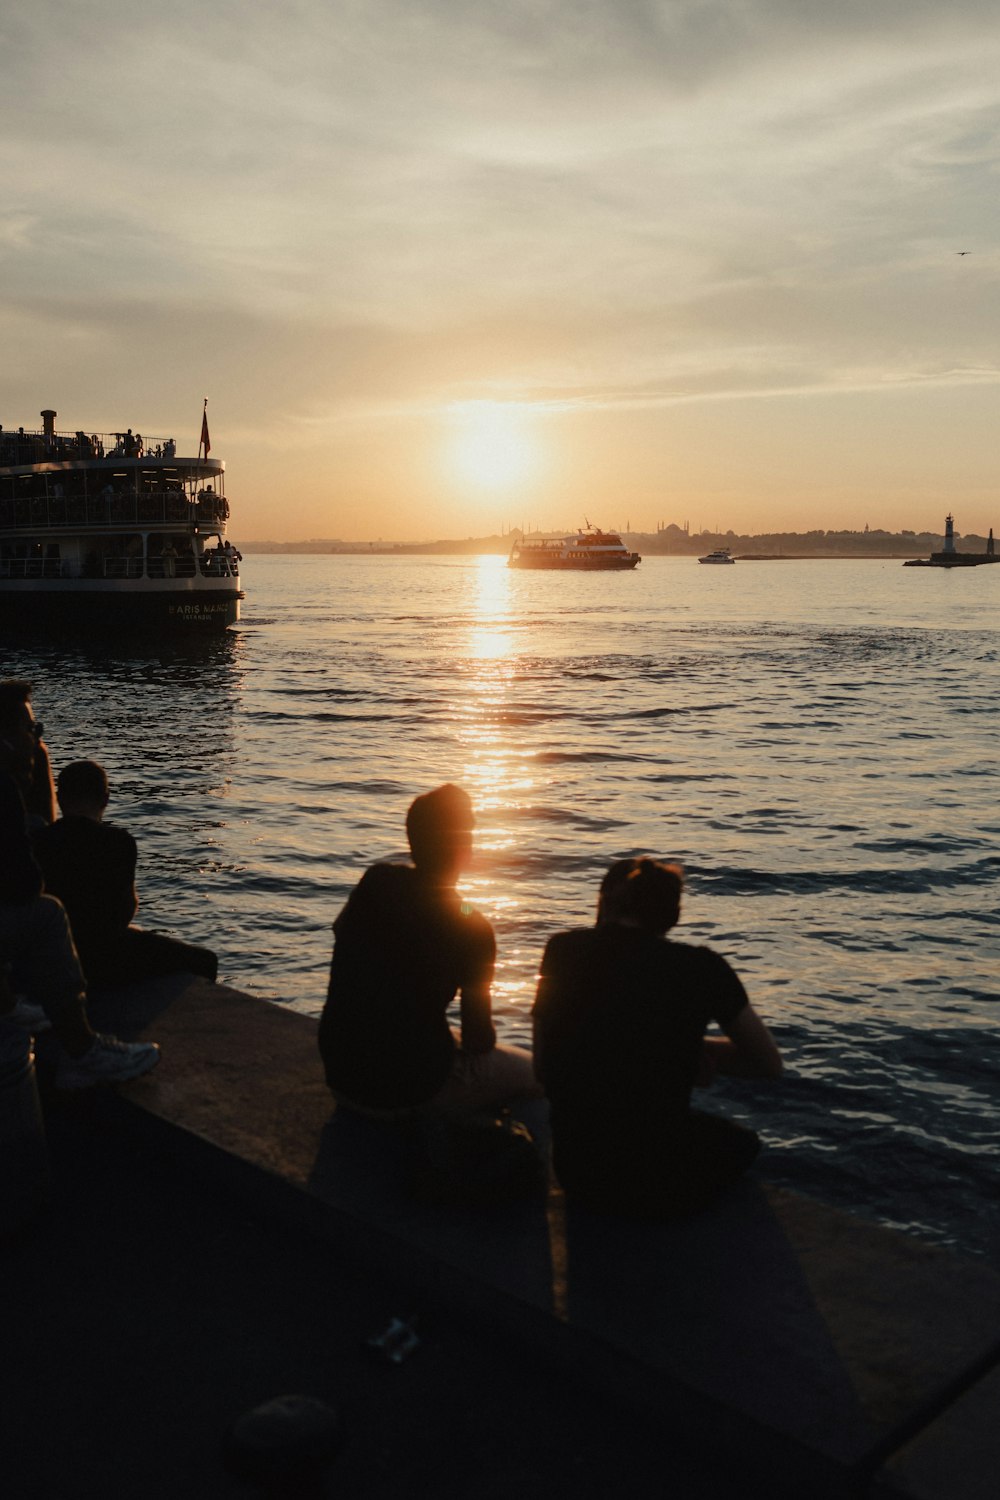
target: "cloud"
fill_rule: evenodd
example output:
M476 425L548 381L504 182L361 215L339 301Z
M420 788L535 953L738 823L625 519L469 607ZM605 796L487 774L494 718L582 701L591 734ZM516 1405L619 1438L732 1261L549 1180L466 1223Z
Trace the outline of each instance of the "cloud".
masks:
M816 3L812 0L625 0L621 3L407 3L396 0L152 5L100 0L85 8L46 0L0 19L6 86L0 98L0 331L8 357L0 371L1 416L38 401L80 410L70 425L102 426L110 404L126 400L143 430L178 424L206 392L222 393L246 433L297 421L302 444L327 442L337 424L377 423L387 444L400 425L452 401L490 397L562 404L581 414L797 391L874 391L993 379L999 261L993 224L1000 125L1000 24L991 3Z

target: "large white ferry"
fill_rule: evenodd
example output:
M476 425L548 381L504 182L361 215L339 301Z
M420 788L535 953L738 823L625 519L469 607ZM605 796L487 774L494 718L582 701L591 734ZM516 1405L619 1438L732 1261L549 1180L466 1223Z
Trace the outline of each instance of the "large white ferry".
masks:
M572 535L539 533L522 536L514 541L508 560L510 567L555 569L577 571L634 569L641 559L640 554L628 551L618 534L603 531L589 524Z
M197 457L178 457L174 439L151 439L129 430L109 434L56 432L56 411L44 410L41 431L0 429L0 627L84 632L96 628L193 634L221 631L239 619L239 556L226 536L230 507L224 495L224 461L209 458L208 426L204 417Z

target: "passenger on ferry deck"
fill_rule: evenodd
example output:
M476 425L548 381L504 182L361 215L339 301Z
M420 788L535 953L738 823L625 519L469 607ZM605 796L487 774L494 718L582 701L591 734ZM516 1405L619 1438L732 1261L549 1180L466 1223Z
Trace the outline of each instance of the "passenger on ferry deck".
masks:
M726 959L709 948L668 941L666 935L679 918L682 870L645 857L613 864L602 882L596 927L557 934L546 946L534 1009L535 1065L550 1101L554 1169L569 1199L600 1211L655 1221L701 1207L737 1180L756 1157L761 1143L754 1132L723 1118L691 1109L691 1087L710 1083L716 1072L748 1077L777 1077L783 1068L779 1051ZM726 1035L706 1038L705 1030L714 1021Z
M88 760L69 764L58 774L57 789L62 818L36 836L35 853L44 873L46 889L64 902L84 971L90 985L118 985L174 973L191 973L215 981L219 962L214 953L159 933L130 926L138 907L135 879L138 853L135 839L123 827L102 821L110 799L107 775L98 763Z
M328 1083L338 1103L376 1118L400 1122L431 1115L454 1116L494 1109L516 1097L537 1097L541 1091L533 1076L530 1056L524 1049L498 1045L491 1017L491 992L495 955L494 935L488 920L459 897L455 883L471 860L474 817L467 793L449 784L415 799L405 822L413 864L378 863L368 869L334 923L335 941L326 1003L320 1023L319 1044ZM453 1034L445 1014L456 995L460 995L460 1035Z

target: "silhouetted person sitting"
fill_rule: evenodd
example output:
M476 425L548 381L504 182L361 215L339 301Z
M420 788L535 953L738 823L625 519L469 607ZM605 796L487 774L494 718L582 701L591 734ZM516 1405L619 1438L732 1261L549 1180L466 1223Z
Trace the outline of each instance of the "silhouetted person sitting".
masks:
M153 1043L129 1043L92 1031L86 1011L86 986L64 907L54 896L43 894L42 874L32 853L27 814L20 786L33 784L32 761L40 741L30 705L31 688L27 682L11 680L0 683L0 1031L7 1027L34 1033L50 1028L60 1047L56 1061L55 1083L58 1088L79 1089L102 1083L122 1082L148 1071L159 1059L159 1048Z
M35 836L35 852L44 874L46 890L63 901L88 984L117 985L185 971L215 981L218 966L216 954L157 933L130 926L138 908L135 880L138 845L125 829L103 821L109 798L108 780L102 767L94 761L78 761L62 769L57 779L57 797L63 817Z
M335 942L327 998L319 1029L319 1044L329 1085L338 1102L380 1117L400 1120L424 1114L465 1114L494 1109L513 1097L540 1093L527 1051L497 1045L491 1017L491 991L495 954L494 934L488 920L461 900L454 886L471 859L474 820L470 798L455 785L445 785L413 801L405 822L414 865L379 863L368 869L334 923ZM454 1036L445 1014L456 995L460 995L461 1037Z
M776 1078L783 1067L778 1049L727 961L709 948L670 941L664 936L678 921L683 880L680 868L645 858L619 861L602 881L597 926L558 934L546 946L534 1011L535 1067L550 1099L554 1168L568 1198L598 1210L655 1220L700 1207L738 1179L757 1155L760 1143L755 1133L723 1118L691 1110L689 1097L695 1083L708 1083L716 1073ZM725 1037L704 1037L712 1021L722 1027Z
M0 764L14 780L27 815L29 827L36 828L52 822L56 815L55 791L47 748L42 737L44 728L34 717L31 705L32 684L18 679L6 679L0 683Z

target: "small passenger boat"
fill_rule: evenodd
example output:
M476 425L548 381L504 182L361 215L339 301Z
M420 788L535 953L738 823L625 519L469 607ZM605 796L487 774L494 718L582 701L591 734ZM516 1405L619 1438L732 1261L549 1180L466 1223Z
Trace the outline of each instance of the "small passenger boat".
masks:
M224 492L224 461L211 458L206 415L196 457L178 457L174 439L148 439L130 430L108 434L56 432L56 411L44 410L41 431L0 429L0 627L79 634L98 629L192 635L222 631L239 618L241 558L226 535L230 511Z
M532 569L549 569L571 571L618 570L634 569L641 560L640 554L628 550L617 533L606 532L590 524L573 534L533 534L522 536L514 541L508 560L509 567Z
M735 563L735 559L731 555L730 549L723 547L716 550L698 559L700 564L726 565Z

